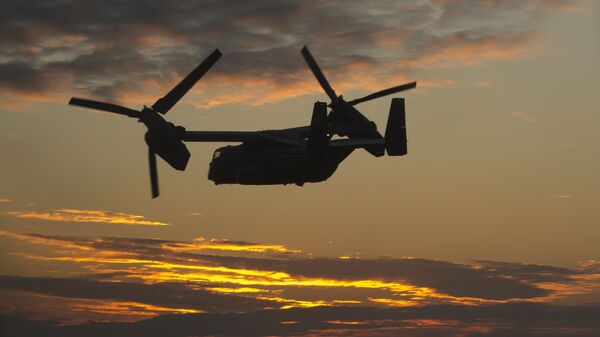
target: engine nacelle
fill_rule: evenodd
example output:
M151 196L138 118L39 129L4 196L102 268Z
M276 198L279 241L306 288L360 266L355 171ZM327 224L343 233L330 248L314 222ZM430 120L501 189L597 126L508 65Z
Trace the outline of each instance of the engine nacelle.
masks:
M181 139L180 134L182 131L159 115L155 112L150 112L143 115L141 121L147 126L148 130L145 136L145 140L149 147L159 156L174 168L178 170L185 170L191 155L186 146Z

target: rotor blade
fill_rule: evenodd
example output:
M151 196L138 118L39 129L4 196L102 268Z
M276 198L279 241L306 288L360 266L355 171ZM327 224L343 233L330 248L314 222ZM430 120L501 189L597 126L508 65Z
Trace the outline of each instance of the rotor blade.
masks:
M78 98L72 97L68 104L78 106L109 112L120 114L135 118L140 118L140 112L129 108L114 104L102 102L95 101L87 99Z
M218 60L222 54L217 48L208 57L189 74L169 92L163 97L157 100L152 107L154 110L164 114L168 112L191 88Z
M333 102L337 99L337 95L328 82L315 60L306 46L304 46L301 51L302 54L306 62L310 68L316 78L326 93Z
M348 102L349 104L354 105L367 101L382 97L388 95L403 91L410 89L415 88L417 84L416 82L411 82L406 84L405 84L394 87L379 91L361 98L353 100Z
M155 198L159 196L159 192L158 177L157 172L156 155L154 151L149 147L148 151L149 159L149 169L151 184L152 198Z

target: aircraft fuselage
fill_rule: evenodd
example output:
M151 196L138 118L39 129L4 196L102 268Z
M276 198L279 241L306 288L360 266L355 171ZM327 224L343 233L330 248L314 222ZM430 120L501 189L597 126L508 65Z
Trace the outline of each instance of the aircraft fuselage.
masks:
M245 143L240 145L221 147L215 151L210 165L208 178L216 184L269 185L282 184L293 184L302 185L307 182L319 182L328 179L336 170L340 162L351 153L353 149L332 149L320 157L311 156L306 146L297 146L274 144L251 144Z

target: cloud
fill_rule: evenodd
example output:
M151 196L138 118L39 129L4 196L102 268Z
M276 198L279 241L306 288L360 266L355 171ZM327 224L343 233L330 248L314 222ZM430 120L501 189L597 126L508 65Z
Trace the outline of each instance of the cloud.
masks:
M125 307L122 311L115 303L123 303L127 305L131 303L139 303L148 306L150 312L156 314L157 308L170 308L171 312L185 313L190 312L215 312L252 311L274 306L272 302L255 298L239 296L235 293L214 292L180 283L172 283L146 284L127 282L117 282L109 280L94 280L82 278L21 277L13 276L0 276L0 288L6 290L23 291L58 297L97 300L106 300L115 305L115 317L128 311Z
M376 308L316 308L281 310L266 310L242 314L237 313L169 315L132 323L91 323L74 326L53 326L43 322L26 320L2 316L3 328L7 336L17 335L25 337L46 335L75 336L127 336L133 334L143 336L182 336L209 335L240 336L311 336L315 335L338 336L433 336L462 336L466 337L487 336L548 336L561 337L594 336L600 333L600 324L597 319L600 314L600 307L566 307L535 304L505 304L480 307L450 306L428 306L417 308L380 309Z
M0 203L7 203L12 202L12 199L6 198L1 198L0 196Z
M580 274L581 270L570 269L566 268L543 265L491 261L479 260L475 262L481 263L481 266L494 271L495 273L530 283L545 282L565 282L571 279L572 276Z
M237 294L254 299L272 302L274 307L292 307L358 305L383 307L424 305L439 303L455 303L474 305L528 301L533 302L549 302L576 294L585 294L600 288L600 275L592 264L575 269L548 266L488 261L479 261L469 264L410 258L316 258L279 245L250 243L241 241L202 239L190 242L169 240L103 237L99 238L48 236L37 234L20 234L6 232L1 234L27 242L57 247L52 253L13 252L13 256L44 264L65 263L77 264L86 271L85 278L98 277L101 281L134 282L145 284L182 284L217 294ZM140 300L127 299L136 302Z
M131 322L166 314L187 313L200 312L193 309L164 307L145 303L121 301L52 296L23 291L5 290L0 289L0 295L4 299L0 307L0 312L21 317L34 317L39 320L47 320L62 324L79 324L94 321L110 321Z
M308 44L335 88L339 91L355 89L372 90L399 84L399 79L412 79L422 67L448 67L479 64L489 59L520 57L529 51L532 43L540 38L535 24L545 12L572 10L572 1L502 1L498 2L413 0L400 2L324 1L308 2L297 0L282 2L263 0L249 2L236 0L213 2L180 1L147 3L137 0L124 3L114 1L92 4L51 0L47 1L7 1L0 16L0 86L5 93L5 105L21 101L51 101L63 104L68 95L88 95L107 100L122 101L128 105L150 104L168 90L214 48L219 47L226 54L185 101L193 105L207 107L229 103L260 105L322 91L299 55L300 46ZM426 83L432 78L419 78Z
M271 251L279 253L298 253L301 251L287 248L282 245L270 244L260 244L241 241L237 241L218 239L211 239L209 240L202 237L197 237L192 243L174 242L165 242L162 247L166 248L167 250L178 251L189 251L212 250L238 251L243 252L257 252L259 253Z
M92 249L85 245L79 245L75 243L67 241L54 239L43 235L31 234L25 234L6 231L0 230L0 236L8 238L27 242L36 245L40 245L51 246L68 249L75 250L89 250Z
M191 281L224 282L239 286L257 285L270 286L345 288L385 289L389 291L415 296L453 300L455 296L477 298L481 301L490 300L505 300L513 298L531 298L548 295L547 291L525 284L501 278L490 277L486 271L473 269L468 266L453 263L413 259L378 259L374 260L317 258L272 258L197 254L180 248L193 248L196 244L152 239L113 238L93 239L60 237L48 238L98 250L123 253L123 257L92 254L88 257L78 256L49 257L44 259L51 261L71 261L81 263L105 263L140 265L147 269L145 273L135 275L147 281ZM269 245L243 244L237 247L250 247L254 252L261 252L252 247L269 247ZM40 235L34 235L33 240L39 240ZM428 275L425 279L421 274ZM438 294L435 289L443 294Z
M207 214L203 212L191 212L189 213L188 214L188 215L193 216L203 216Z
M67 209L60 209L47 212L25 211L13 211L5 213L16 218L29 219L34 219L52 221L69 222L92 223L120 224L129 225L162 226L167 226L168 223L146 220L144 216L124 213L113 212L101 210L89 210Z
M491 82L486 80L482 80L482 81L477 82L473 84L475 87L486 88L491 86Z
M536 119L521 112L517 111L512 111L512 115L525 121L529 123L534 123L537 121Z
M286 254L299 253L302 251L275 244L268 244L222 239L206 239L202 237L198 237L192 241L179 241L160 239L152 239L117 237L101 237L95 238L83 237L53 236L38 234L26 234L3 231L0 231L0 235L34 243L66 247L77 247L81 249L95 249L103 251L114 251L126 253L136 253L142 256L175 253L180 253L183 257L193 256L188 252L207 250L212 250L225 252L244 253L269 253Z

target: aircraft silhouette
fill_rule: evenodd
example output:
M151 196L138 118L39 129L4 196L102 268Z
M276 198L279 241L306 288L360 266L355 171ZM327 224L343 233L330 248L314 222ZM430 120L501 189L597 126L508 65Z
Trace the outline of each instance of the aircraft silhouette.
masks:
M357 104L416 87L416 81L379 91L361 98L348 101L335 93L306 46L300 51L312 72L332 102L315 102L310 125L277 130L253 131L188 131L183 127L174 125L161 116L167 113L218 60L222 54L217 48L197 67L169 92L150 107L146 106L140 111L114 104L79 98L71 98L69 104L123 115L138 119L148 130L145 135L148 151L152 198L159 196L156 154L176 170L185 170L191 155L184 142L242 142L240 145L219 147L214 153L210 164L208 178L216 184L266 185L271 184L296 184L300 186L307 182L320 182L330 177L342 161L357 148L363 148L376 157L384 155L386 151L391 156L407 155L407 148L404 98L392 99L384 138L377 130L375 123L368 119L353 106ZM345 138L332 139L334 135Z

